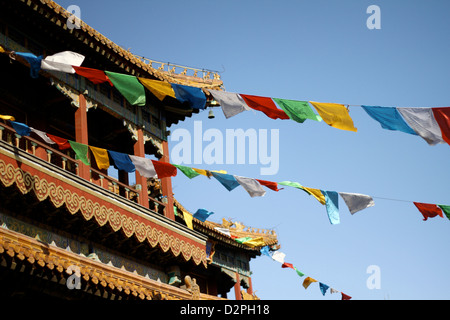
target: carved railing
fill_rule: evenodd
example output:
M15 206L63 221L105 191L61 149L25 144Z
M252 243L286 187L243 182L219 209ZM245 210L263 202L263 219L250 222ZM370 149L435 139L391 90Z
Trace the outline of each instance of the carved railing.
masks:
M70 149L62 151L55 149L44 143L30 136L19 136L13 128L3 123L0 123L0 140L4 141L13 146L61 168L74 174L81 177L80 172L80 165L81 161L75 159L74 151ZM101 171L94 168L90 167L89 181L102 187L133 202L139 203L139 186L130 186L107 174L106 171ZM149 197L149 201L148 208L153 211L164 215L165 209L165 204L159 200Z

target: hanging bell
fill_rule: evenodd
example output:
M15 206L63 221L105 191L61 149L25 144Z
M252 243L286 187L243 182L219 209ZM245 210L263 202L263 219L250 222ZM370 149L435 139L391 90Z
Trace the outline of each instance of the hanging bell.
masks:
M210 119L214 119L215 117L212 109L209 110L208 118Z

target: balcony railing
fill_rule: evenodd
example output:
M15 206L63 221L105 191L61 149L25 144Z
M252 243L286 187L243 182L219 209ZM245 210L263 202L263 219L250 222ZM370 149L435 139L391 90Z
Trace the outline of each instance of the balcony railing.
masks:
M62 151L55 149L44 143L30 136L19 136L13 128L1 122L0 127L0 140L4 141L13 146L61 168L80 177L80 160L76 160L74 151L70 149ZM115 178L108 175L105 171L101 171L94 168L90 167L89 181L116 194L136 203L140 203L139 199L140 193L138 189L145 188L143 192L147 192L147 186L131 186L124 183ZM148 208L153 211L158 213L164 215L165 211L165 203L149 196Z

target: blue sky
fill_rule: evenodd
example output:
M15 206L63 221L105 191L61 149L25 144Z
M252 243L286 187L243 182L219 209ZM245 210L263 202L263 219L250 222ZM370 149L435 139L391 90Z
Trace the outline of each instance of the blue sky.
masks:
M226 129L279 129L279 170L275 176L260 176L260 165L199 164L191 166L214 170L226 170L232 174L279 182L289 180L317 189L367 194L374 197L375 206L351 215L340 198L340 225L330 225L325 207L302 191L287 187L278 193L269 190L264 198L251 198L241 187L229 192L216 181L201 176L190 180L180 173L173 181L175 197L191 212L203 208L216 212L210 219L217 222L226 217L255 228L273 228L277 233L286 262L291 263L305 274L357 299L450 299L450 283L448 250L450 221L438 217L424 221L412 201L450 205L448 158L450 145L430 146L420 137L383 129L357 105L371 105L405 107L426 107L449 106L450 44L448 40L450 3L444 0L422 1L347 0L339 1L197 1L79 1L57 1L66 8L73 4L80 6L82 19L116 43L135 53L155 60L220 71L227 91L268 97L350 104L350 114L359 132L342 131L310 120L302 124L287 120L271 120L261 113L249 111L226 120L220 109L215 109L216 118L209 121L207 110L169 129L185 128L193 133L194 121L201 121L204 131L212 127L224 133ZM339 300L341 295L321 294L317 283L304 290L301 278L291 269L282 269L278 263L264 255L251 261L253 287L260 299L302 299ZM368 30L366 8L377 4L381 10L381 30ZM367 267L377 265L381 272L381 289L369 289L366 284L368 278ZM169 142L169 149L177 143Z

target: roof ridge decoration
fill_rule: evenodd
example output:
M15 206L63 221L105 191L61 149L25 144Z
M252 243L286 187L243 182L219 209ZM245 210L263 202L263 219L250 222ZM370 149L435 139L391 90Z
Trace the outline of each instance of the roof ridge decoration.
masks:
M114 42L90 26L80 18L77 18L77 23L79 22L81 30L87 33L98 42L102 43L125 59L132 63L144 71L160 80L175 83L199 87L220 88L223 83L220 79L219 72L205 69L187 67L169 63L164 63L138 56L132 53ZM38 5L41 3L63 18L67 20L74 15L52 0L19 0L29 6L34 2ZM70 30L66 24L62 24L54 20L54 23L71 32L75 32L77 29ZM179 75L174 73L175 69L179 67L184 69ZM205 72L203 77L197 77L195 72ZM187 75L187 70L194 70L194 75L190 76ZM164 69L165 65L172 66L172 69L165 71ZM154 68L152 63L156 63L160 64L158 69ZM34 10L42 14L43 13L34 8ZM210 78L211 73L213 73L213 79Z

